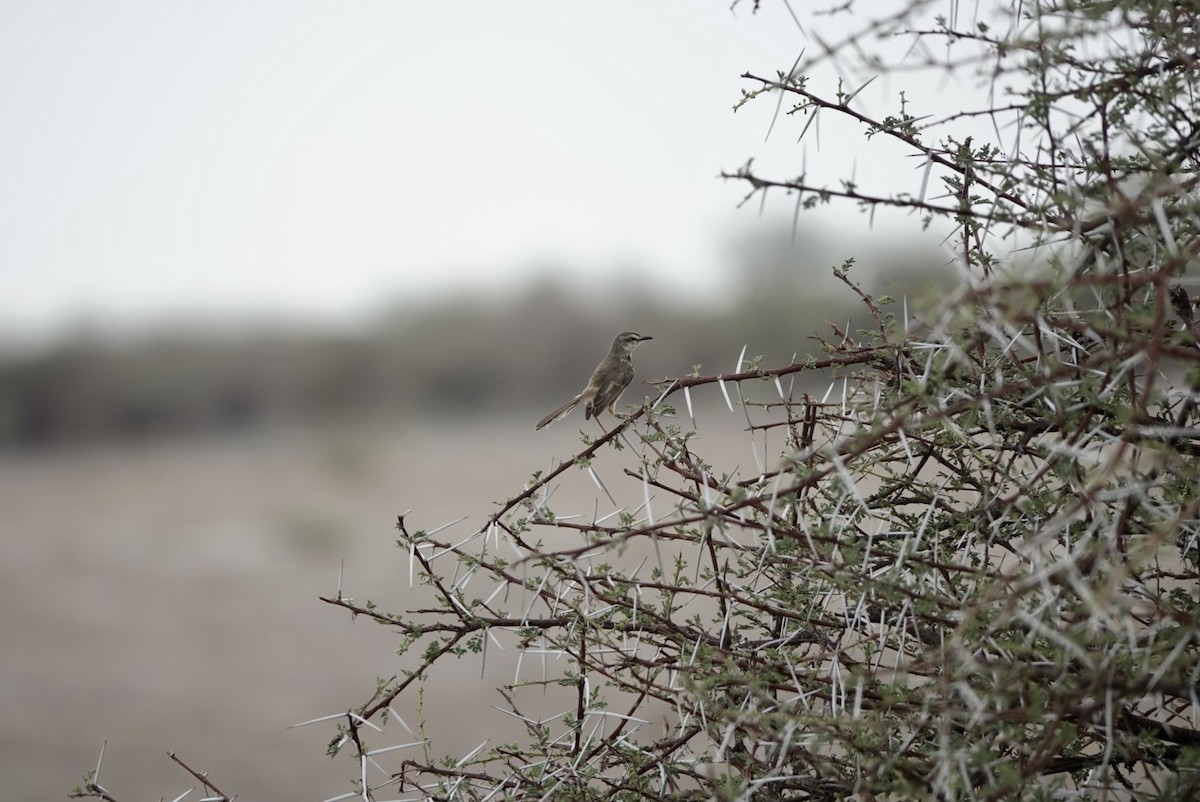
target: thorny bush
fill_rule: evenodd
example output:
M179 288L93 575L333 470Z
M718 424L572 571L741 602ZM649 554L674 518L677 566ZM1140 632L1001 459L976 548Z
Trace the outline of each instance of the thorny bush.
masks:
M916 324L838 273L861 298L868 327L829 334L821 354L786 365L667 380L631 417L528 485L472 534L457 540L401 527L400 544L439 601L433 608L396 614L329 598L399 630L413 670L378 687L332 744L363 762L364 794L437 799L1179 799L1198 793L1198 594L1197 333L1185 280L1197 254L1197 3L1024 2L968 12L957 3L911 2L840 40L810 36L815 53L770 76L747 73L743 102L777 103L775 126L811 137L823 117L860 126L869 141L899 145L922 164L919 190L888 194L854 182L760 176L751 163L725 177L745 184L749 198L790 197L796 211L847 200L869 211L896 209L945 234L962 279ZM516 654L512 680L497 690L514 731L507 740L439 760L427 745L388 768L369 756L365 728L450 659L489 650ZM978 107L925 116L902 94L896 114L874 118L858 108L858 95L874 74L922 71L970 75L993 93ZM709 463L688 413L696 392L722 393L762 457L750 471ZM560 509L552 492L571 475L595 478L598 502L593 509ZM795 380L832 373L834 393L815 400ZM835 93L812 77L831 64L841 71ZM570 549L547 547L565 529L578 538ZM894 59L887 42L906 45Z

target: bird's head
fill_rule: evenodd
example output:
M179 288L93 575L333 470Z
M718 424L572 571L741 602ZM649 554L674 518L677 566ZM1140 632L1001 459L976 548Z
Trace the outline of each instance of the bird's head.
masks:
M646 336L630 331L626 331L618 335L613 342L612 350L616 353L630 353L643 342L654 338Z

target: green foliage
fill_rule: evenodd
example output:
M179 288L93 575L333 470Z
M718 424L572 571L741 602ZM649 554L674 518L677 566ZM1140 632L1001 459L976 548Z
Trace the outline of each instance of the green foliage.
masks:
M450 594L425 628L460 633L508 630L520 648L550 649L569 660L557 679L563 714L529 727L534 737L475 755L446 774L411 766L446 799L482 800L499 793L527 798L714 799L941 799L1162 798L1161 789L1192 788L1199 735L1191 726L1200 651L1195 403L1198 350L1189 307L1167 296L1200 250L1193 190L1200 133L1176 98L1195 96L1195 58L1180 55L1200 19L1193 8L1107 2L1072 11L1040 2L1020 6L1032 27L1014 25L1007 5L968 32L944 17L920 24L927 4L915 3L846 41L837 55L858 53L884 72L899 66L864 50L871 38L887 33L977 49L953 63L986 65L1015 100L932 120L902 94L899 114L874 121L854 108L862 84L836 82L831 100L820 95L810 74L833 50L811 58L744 93L740 104L778 93L806 114L838 113L864 124L867 141L896 140L929 163L944 199L877 194L852 179L824 187L737 171L753 195L777 186L797 196L798 210L817 200L912 208L927 225L945 225L966 280L944 293L919 328L909 327L851 279L852 258L834 270L874 324L821 341L824 356L775 367L761 357L739 362L737 378L692 374L664 386L666 397L716 383L743 412L761 446L784 443L752 477L693 452L704 443L661 406L585 443L574 464L603 472L620 448L635 450L643 506L615 510L618 527L590 538L587 553L607 563L590 569L574 548L536 560L535 577L500 569L483 544L492 530L533 556L526 530L567 526L571 516L541 506L536 518L510 525L510 503L468 542L428 544L446 560L487 573L525 615L509 623ZM783 392L780 377L832 369L845 388L837 405ZM985 116L1012 120L1013 144L951 132L951 122ZM1044 248L1050 268L1032 274L1005 237ZM779 397L767 404L749 398L762 378ZM559 481L562 469L535 478L535 494ZM448 653L440 639L428 641L427 663ZM438 588L447 571L420 561ZM516 713L522 682L504 689Z

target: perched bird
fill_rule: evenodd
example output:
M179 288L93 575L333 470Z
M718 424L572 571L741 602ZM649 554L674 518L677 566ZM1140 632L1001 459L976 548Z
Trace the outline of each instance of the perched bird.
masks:
M551 423L566 416L581 402L585 404L585 419L596 416L605 409L615 416L615 405L620 395L631 382L634 376L631 354L642 342L653 338L629 331L620 334L614 339L609 353L598 365L585 388L574 398L549 414L536 424L535 430L539 430Z

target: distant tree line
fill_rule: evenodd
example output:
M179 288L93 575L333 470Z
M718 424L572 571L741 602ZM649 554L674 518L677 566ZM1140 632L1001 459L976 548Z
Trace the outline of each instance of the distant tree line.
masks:
M729 341L749 344L755 353L790 359L805 335L826 318L844 319L855 313L844 295L841 300L815 299L809 308L766 308L760 281L747 280L734 304L691 308L670 302L670 292L633 292L640 300L583 304L564 284L537 284L510 302L498 304L471 297L449 298L421 307L398 307L353 333L295 328L200 332L165 329L133 338L75 337L38 354L0 362L0 444L28 447L109 438L143 438L177 434L216 435L257 427L368 418L383 421L416 416L514 410L571 391L582 378L577 367L597 361L597 349L619 329L631 326L655 332L660 343L643 359L642 377L667 375L728 359ZM767 276L795 272L797 258L782 233L768 249L760 243L741 258L756 268L739 267L737 273Z

